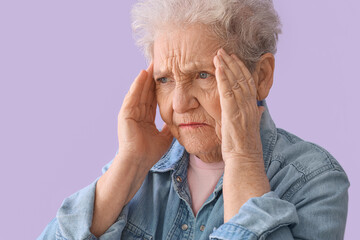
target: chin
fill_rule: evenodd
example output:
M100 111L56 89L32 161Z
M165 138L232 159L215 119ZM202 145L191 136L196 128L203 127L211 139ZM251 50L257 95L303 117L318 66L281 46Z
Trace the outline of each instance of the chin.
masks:
M181 145L185 148L187 152L196 155L204 155L210 154L216 152L220 149L221 152L221 145L217 136L207 136L209 135L200 136L196 134L192 135L187 134L185 135L180 135L177 139Z

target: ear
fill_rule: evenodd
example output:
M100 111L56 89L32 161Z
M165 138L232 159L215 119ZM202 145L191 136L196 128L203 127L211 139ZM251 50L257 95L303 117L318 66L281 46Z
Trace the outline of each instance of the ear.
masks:
M261 100L265 99L268 95L272 86L273 82L274 69L275 65L275 60L274 55L270 53L265 53L267 54L262 55L259 61L257 62L255 71L253 73L253 77L256 84L257 90L257 100Z

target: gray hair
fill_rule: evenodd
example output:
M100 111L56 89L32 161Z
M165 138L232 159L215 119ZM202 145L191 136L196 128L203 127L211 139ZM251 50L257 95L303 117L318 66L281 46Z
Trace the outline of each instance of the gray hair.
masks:
M170 26L175 26L181 28L198 23L206 25L211 32L224 44L224 48L232 53L234 53L242 59L252 73L255 68L256 64L262 55L266 53L276 54L278 37L281 32L281 25L279 17L274 8L272 0L141 0L133 6L132 13L132 27L137 44L143 49L144 54L148 61L153 58L153 46L157 33L163 31Z

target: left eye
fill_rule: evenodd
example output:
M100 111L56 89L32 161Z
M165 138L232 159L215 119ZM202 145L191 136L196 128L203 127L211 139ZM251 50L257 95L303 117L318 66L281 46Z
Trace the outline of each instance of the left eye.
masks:
M205 79L209 77L210 75L210 74L205 72L201 72L200 71L199 76L201 79Z

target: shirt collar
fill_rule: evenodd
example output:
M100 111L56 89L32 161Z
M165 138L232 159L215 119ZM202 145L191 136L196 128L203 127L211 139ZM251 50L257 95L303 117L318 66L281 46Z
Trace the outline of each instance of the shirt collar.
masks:
M271 155L275 145L277 138L277 133L275 124L272 119L267 105L266 100L262 100L260 104L266 108L262 116L260 123L260 134L262 143L263 151L263 155L265 170L267 170L270 161ZM189 154L181 144L174 138L173 139L170 147L168 150L161 158L151 169L150 171L157 172L166 172L174 169L178 167L177 165L181 163L189 160Z

